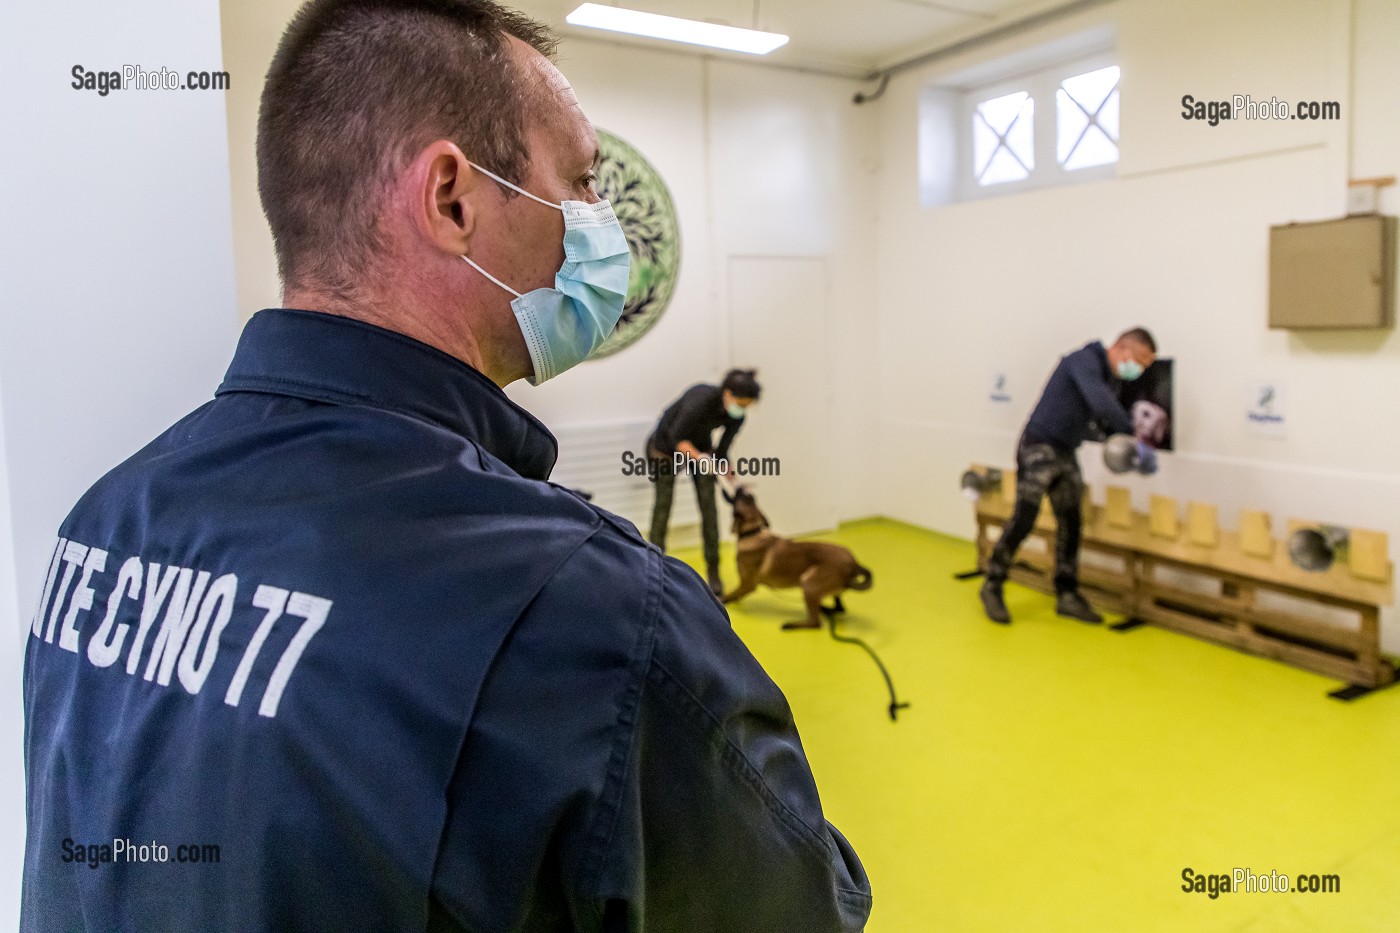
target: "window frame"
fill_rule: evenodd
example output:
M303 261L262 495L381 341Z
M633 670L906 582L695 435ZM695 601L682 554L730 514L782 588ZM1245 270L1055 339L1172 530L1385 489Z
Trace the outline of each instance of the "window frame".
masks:
M1121 139L1123 99L1121 66L1114 49L1105 50L1023 72L1018 75L977 85L962 91L957 113L959 122L956 196L961 202L1049 187L1106 179L1116 177L1118 161L1077 169L1065 169L1058 159L1058 90L1065 79L1111 66L1119 66L1119 139L1114 141L1121 157ZM1034 166L1027 178L984 186L978 183L974 161L974 121L979 103L1018 91L1027 91L1033 102L1034 119L1032 125Z

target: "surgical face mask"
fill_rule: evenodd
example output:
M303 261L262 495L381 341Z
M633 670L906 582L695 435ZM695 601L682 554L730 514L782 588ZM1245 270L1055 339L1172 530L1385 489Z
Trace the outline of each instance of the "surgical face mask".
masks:
M503 185L564 214L565 226L564 237L565 261L556 275L554 288L541 288L522 294L491 275L465 254L462 258L485 277L516 297L510 302L534 365L530 384L539 385L590 357L612 332L621 317L629 284L630 256L624 232L608 200L591 204L571 199L558 204L540 198L472 162L472 167Z
M1119 362L1116 366L1116 371L1119 378L1125 381L1133 381L1141 377L1144 371L1143 367L1134 360L1128 359Z
M732 418L737 419L744 419L746 412L745 407L736 403L725 405L727 414Z

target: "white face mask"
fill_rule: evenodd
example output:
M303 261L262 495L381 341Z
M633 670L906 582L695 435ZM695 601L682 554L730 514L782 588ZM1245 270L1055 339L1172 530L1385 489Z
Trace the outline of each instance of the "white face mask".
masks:
M563 212L565 260L555 279L555 288L541 288L522 294L488 273L465 254L461 258L488 279L515 297L511 304L532 360L533 374L528 381L536 386L583 361L606 340L618 323L624 307L629 284L630 258L626 237L608 200L592 203L570 200L558 204L538 197L474 163L468 163L488 177L544 205Z

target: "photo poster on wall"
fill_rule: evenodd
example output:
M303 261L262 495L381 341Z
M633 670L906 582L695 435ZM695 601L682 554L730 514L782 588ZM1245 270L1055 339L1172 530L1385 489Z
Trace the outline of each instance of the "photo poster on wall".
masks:
M1132 418L1135 436L1160 450L1169 451L1174 449L1175 418L1174 405L1174 360L1159 358L1152 363L1137 380L1118 382L1118 398Z
M596 169L598 195L610 202L626 237L630 256L629 284L623 311L613 331L590 357L596 359L608 356L631 345L653 328L669 305L677 285L681 253L678 215L669 190L656 167L628 142L601 128L597 128L599 159Z

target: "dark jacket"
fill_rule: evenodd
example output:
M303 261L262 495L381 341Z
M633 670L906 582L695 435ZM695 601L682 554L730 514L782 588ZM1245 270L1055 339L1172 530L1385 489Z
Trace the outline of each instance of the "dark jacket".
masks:
M1133 433L1133 424L1130 416L1119 401L1114 391L1119 382L1110 370L1106 349L1101 342L1092 342L1062 358L1049 379L1041 396L1029 419L1023 434L1022 444L1049 444L1065 452L1072 452L1091 436L1094 422L1106 434Z
M557 453L552 435L476 371L412 339L340 317L273 309L251 319L218 395L96 483L64 521L25 653L27 820L22 931L280 931L858 931L870 910L869 886L854 852L826 821L785 699L731 630L725 614L695 573L644 543L631 525L545 481Z

